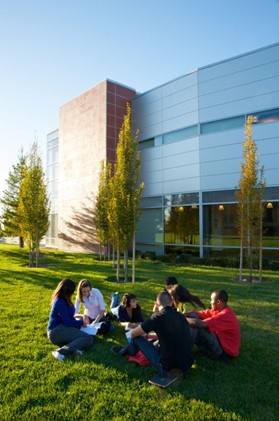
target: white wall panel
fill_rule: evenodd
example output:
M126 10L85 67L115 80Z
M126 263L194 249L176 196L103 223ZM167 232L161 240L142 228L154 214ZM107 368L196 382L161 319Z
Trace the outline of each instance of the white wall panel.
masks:
M153 196L162 195L163 189L163 185L160 181L159 183L145 183L144 189L143 192L143 197L149 197Z
M279 91L275 92L260 95L256 95L252 97L236 101L218 105L211 107L200 109L199 113L200 117L200 121L203 122L220 119L243 114L251 112L258 110L262 110L274 108L278 107L279 103Z
M174 194L184 192L196 192L200 190L200 181L199 177L191 177L193 178L182 179L174 181L170 181L170 180L164 182L163 185L163 190L162 194Z
M166 169L172 168L176 168L178 172L183 172L183 167L199 163L199 151L192 151L190 152L177 154L163 158L163 168Z
M279 71L279 59L274 61L266 64L262 64L255 67L253 67L234 73L227 74L223 76L216 79L212 79L199 84L199 95L200 97L217 91L234 87L241 87L248 84L258 81L259 82L264 81L278 75Z
M162 96L164 97L173 94L174 92L178 92L191 87L197 85L197 71L192 72L194 73L187 74L176 79L166 84L162 85L161 90L162 88Z
M216 147L208 148L204 149L200 151L200 160L201 164L212 161L216 162L217 161L228 160L226 159L242 158L242 154L243 146L241 143L237 145L234 144L230 145L224 145Z
M279 174L279 168L273 168L275 169L270 169L265 171L266 187L271 186L278 186Z
M163 182L170 181L191 178L195 177L199 177L200 172L199 171L199 165L198 163L194 163L189 165L176 168L172 168L166 169L163 170Z
M208 162L201 163L200 167L200 171L201 177L215 175L219 175L221 178L224 175L237 172L240 174L241 169L241 165L242 157L237 157L239 158L235 158L223 160L208 161Z
M203 149L207 149L213 147L217 147L225 145L238 144L244 141L244 128L242 129L234 129L223 132L213 133L202 135L200 137L200 146L201 152Z
M164 108L168 108L186 101L191 100L194 98L197 98L198 94L197 90L197 86L193 86L186 89L184 89L180 91L172 93L167 96L162 96L162 107Z
M262 165L264 166L264 170L267 171L269 169L274 169L278 168L279 164L279 148L278 143L276 149L276 153L273 149L272 153L266 154L261 154L260 157L260 165Z
M199 69L198 81L201 83L205 81L210 79L222 77L224 75L234 73L249 68L247 69L266 63L272 62L279 57L279 44L272 46L259 50L221 62Z
M209 107L213 107L216 105L229 103L234 102L253 97L270 93L276 92L279 99L279 75L271 78L260 81L251 82L240 87L239 86L230 88L223 90L218 90L217 92L206 95L199 98L199 105L201 109Z
M193 98L189 100L188 100L164 109L162 111L162 119L164 120L168 120L178 116L184 115L189 113L193 114L193 112L198 110L198 102L197 98ZM196 121L192 124L197 123L197 118Z
M140 129L139 130L139 132L138 141L147 139L152 138L158 135L161 135L163 131L163 128L162 123L158 123L158 124L151 125L147 127L141 127L140 125L134 126L132 127Z
M198 112L196 109L196 111L174 117L174 118L162 121L162 125L163 133L166 133L171 131L178 130L182 128L196 124L198 120Z
M231 174L223 174L222 176L218 175L209 175L201 177L200 182L200 186L201 190L208 191L233 189L234 187L238 185L239 181L239 172Z
M197 137L195 138L187 139L183 141L179 141L171 144L163 145L162 150L162 155L165 157L175 155L182 153L198 150L199 150L199 138Z

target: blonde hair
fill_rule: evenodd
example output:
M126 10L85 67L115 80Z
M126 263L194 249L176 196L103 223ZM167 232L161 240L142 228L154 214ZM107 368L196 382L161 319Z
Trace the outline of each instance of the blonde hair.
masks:
M82 288L85 288L90 287L90 291L92 289L92 285L90 281L86 279L82 279L79 283L78 285L77 292L77 297L80 302L83 302Z

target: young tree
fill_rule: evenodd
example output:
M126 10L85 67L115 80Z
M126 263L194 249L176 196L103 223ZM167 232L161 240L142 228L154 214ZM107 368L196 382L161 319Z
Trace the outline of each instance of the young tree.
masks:
M124 118L121 130L120 130L118 143L116 153L117 158L113 176L110 181L110 191L111 197L108 216L110 231L110 235L117 250L118 259L117 270L117 277L119 280L119 268L120 252L124 252L125 281L128 281L128 250L132 240L135 235L136 225L140 213L139 206L139 202L142 194L143 184L139 185L140 165L140 154L138 147L137 134L133 137L131 126L131 107L127 103L127 112ZM133 251L133 273L134 275L135 256ZM133 240L133 245L136 243Z
M0 200L3 206L2 219L4 227L4 235L8 236L12 236L19 237L19 243L20 247L24 247L24 242L21 230L20 228L18 210L20 185L23 179L25 173L27 156L23 153L23 149L21 149L18 156L18 161L12 168L8 175L7 184L7 189L3 193L3 198Z
M254 116L248 116L245 127L245 141L243 145L243 153L244 161L241 165L241 173L239 187L237 194L238 203L237 208L237 221L240 237L240 280L242 280L243 254L244 248L247 252L247 256L249 267L249 280L252 281L253 261L253 256L256 250L260 250L260 266L261 260L262 246L261 241L262 236L263 200L263 193L265 185L265 181L263 177L263 168L259 169L259 157L257 154L257 146L253 138L253 128Z
M34 256L36 251L36 268L38 265L39 243L47 231L49 224L49 217L50 207L49 200L47 196L46 187L42 166L42 160L38 153L38 148L37 143L34 143L31 148L28 158L24 177L20 186L18 211L20 228L25 241L27 243L29 250L29 263L30 267L34 266Z
M106 166L103 160L101 164L100 176L98 190L98 194L96 200L94 212L94 219L97 235L100 243L100 247L104 248L104 259L109 253L109 228L108 213L108 209L110 205L109 200L110 196L109 191L109 181L111 177L111 165L109 162Z

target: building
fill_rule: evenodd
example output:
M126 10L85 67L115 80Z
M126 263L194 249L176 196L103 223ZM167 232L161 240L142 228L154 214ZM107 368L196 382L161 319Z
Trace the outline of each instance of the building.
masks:
M53 238L57 238L56 244L59 248L88 251L96 250L92 215L101 159L113 160L118 132L125 109L124 102L131 99L133 127L140 129L139 142L141 153L141 179L145 184L141 205L142 211L137 230L137 249L159 253L172 252L190 252L201 256L224 252L232 253L238 250L239 244L235 221L236 206L235 189L239 182L243 148L245 120L248 115L255 115L254 134L260 156L260 163L264 168L266 182L265 199L267 204L264 219L264 254L270 255L278 254L279 245L279 67L279 43L201 68L141 94L110 81L106 81L60 108L59 147L58 207L57 231ZM122 88L126 96L120 98L121 105L118 115L105 93L111 85L115 91ZM103 92L103 100L96 96L95 91Z

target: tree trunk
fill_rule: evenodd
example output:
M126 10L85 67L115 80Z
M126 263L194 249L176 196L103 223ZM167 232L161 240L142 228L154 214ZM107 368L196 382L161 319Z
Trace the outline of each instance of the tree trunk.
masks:
M243 265L243 238L241 234L240 252L240 256L239 269L239 280L241 283L242 279Z
M117 263L116 274L117 282L119 282L120 270L120 251L118 247L117 249Z
M112 256L112 268L115 268L115 249L113 245Z
M124 253L124 268L125 278L125 282L128 282L128 249L126 249Z
M133 243L132 260L132 282L135 283L135 233L134 231L133 238Z
M19 239L19 246L20 248L24 248L24 240L22 236L20 236Z
M259 244L259 280L261 283L262 279L262 263L263 265L262 258L262 246L263 228L263 206L261 202L260 205L260 221Z

